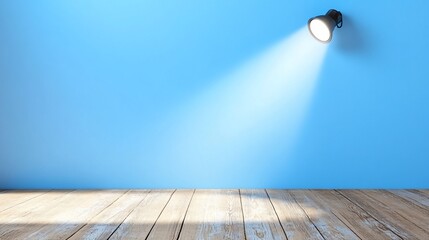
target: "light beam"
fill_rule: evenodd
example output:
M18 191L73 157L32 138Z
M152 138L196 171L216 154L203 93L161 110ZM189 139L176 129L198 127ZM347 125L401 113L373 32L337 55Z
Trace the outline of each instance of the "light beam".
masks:
M255 187L253 176L244 177L240 173L241 179L236 179L236 171L267 174L278 168L286 167L287 155L294 144L317 81L317 77L326 52L327 46L312 39L306 27L301 29L291 36L281 41L224 78L219 80L211 88L192 99L188 104L170 116L169 130L162 140L158 150L162 152L158 159L158 174L162 173L177 180L174 184L184 187L193 187L197 186L218 187L230 186L232 180L239 186L246 185Z

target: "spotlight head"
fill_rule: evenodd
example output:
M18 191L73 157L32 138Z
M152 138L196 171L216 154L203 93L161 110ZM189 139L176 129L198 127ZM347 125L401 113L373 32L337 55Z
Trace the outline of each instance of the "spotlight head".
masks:
M343 23L342 19L342 15L341 12L337 11L338 10L331 9L324 15L317 16L309 19L308 22L308 28L312 36L321 42L326 43L330 42L332 40L333 32L335 28L336 27L341 28Z

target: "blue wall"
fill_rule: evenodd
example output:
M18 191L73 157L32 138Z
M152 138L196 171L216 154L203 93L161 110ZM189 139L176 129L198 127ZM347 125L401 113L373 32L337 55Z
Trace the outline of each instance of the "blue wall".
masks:
M429 42L428 1L316 1L172 1L147 0L143 1L17 1L0 1L0 188L100 188L215 187L334 188L429 188ZM277 139L276 150L265 145L262 156L225 166L228 171L212 174L204 161L175 163L175 159L156 158L151 153L151 146L174 127L174 123L164 128L159 128L159 123L192 97L205 90L221 76L256 54L305 25L308 18L325 12L332 7L344 12L344 27L336 31L327 53L310 108L292 153L284 154L278 149L283 139Z

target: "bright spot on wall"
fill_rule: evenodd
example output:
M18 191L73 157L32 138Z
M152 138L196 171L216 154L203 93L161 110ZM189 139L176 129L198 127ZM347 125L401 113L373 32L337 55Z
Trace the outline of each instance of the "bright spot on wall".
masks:
M257 177L280 173L282 169L287 168L287 157L294 145L315 87L318 74L324 58L327 46L313 39L305 27L283 40L221 79L213 86L194 98L185 106L170 116L169 129L159 141L156 171L157 176L162 175L176 180L172 184L179 187L205 186L210 187L232 187L228 183L234 182L238 187L249 186L255 187L269 182ZM250 174L239 174L238 180L236 171L246 171Z

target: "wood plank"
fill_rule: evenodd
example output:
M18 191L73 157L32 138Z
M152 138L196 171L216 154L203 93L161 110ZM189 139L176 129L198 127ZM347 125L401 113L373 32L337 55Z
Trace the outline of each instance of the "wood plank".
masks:
M45 218L43 226L30 234L27 232L21 235L26 239L64 239L70 236L84 225L93 217L99 213L125 193L125 191L106 191L108 190L98 191L87 190L83 191L77 191L70 195L70 198L65 199L53 208L43 214L44 218Z
M147 195L149 191L145 190L133 190L129 191L114 202L100 213L93 218L84 226L77 232L72 235L69 239L95 239L107 239L118 227L125 219L134 209Z
M240 197L238 190L196 190L189 207L179 239L185 240L190 239L200 239L223 240L221 239L238 240L245 239L244 232L243 218Z
M241 195L244 219L245 227L245 231L247 239L287 239L284 231L280 223L277 215L271 203L265 190L261 189L257 190L240 190Z
M151 239L158 240L158 239L169 240L178 239L187 210L192 197L195 190L177 190L172 196L170 200L155 224L147 239Z
M426 190L421 189L417 190L409 190L413 192L417 192L428 198L429 198L429 190Z
M319 240L323 239L319 232L313 224L308 217L305 212L295 200L289 192L285 190L267 190L267 192L278 216L288 239L290 240L295 239L315 239Z
M342 196L338 192L326 190L310 191L313 199L317 198L319 202L323 203L323 205L327 208L345 224L356 234L363 239L402 239L392 231L371 216L361 208Z
M425 208L422 208L403 198L384 190L365 190L363 192L372 198L386 204L390 207L395 209L395 211L424 230L429 234L429 210Z
M429 198L425 197L424 195L417 191L397 190L390 190L388 191L407 200L412 202L418 206L423 207L421 208L429 209Z
M3 190L5 191L0 192L0 212L4 211L5 210L18 205L25 202L49 192L50 191L33 191L13 190L9 191Z
M363 193L365 191L353 190L342 190L337 191L367 212L381 223L396 233L396 234L405 239L428 239L429 235L422 229L416 225L405 218L394 209L389 206L388 205L374 199Z
M151 194L144 190L126 191L50 191L42 194L38 191L32 192L12 191L8 190L0 194L0 207L5 206L0 213L0 239L79 239L168 239L244 239L247 233L247 239L287 239L323 239L351 239L359 237L365 239L429 239L429 199L424 190L359 191L355 190L329 191L316 190L312 191L252 190L243 190L240 198L240 190L197 190L193 196L193 190L161 190Z
M135 209L124 221L112 235L109 239L144 239L147 237L161 213L169 201L171 197L175 190L152 190L145 198Z
M6 235L7 236L12 235L16 232L23 231L23 229L30 231L30 229L34 229L40 227L40 222L44 219L40 219L44 212L46 212L72 193L72 191L52 191L54 192L49 192L37 198L32 199L21 204L17 207L10 208L0 213L0 239L7 239Z
M354 233L336 216L326 207L320 199L314 198L310 191L306 190L291 190L290 192L295 199L300 205L325 239L359 239L359 237Z
M71 212L77 209L71 209L82 202L80 200L85 196L95 195L87 191L83 192L65 192L60 191L58 192L53 192L47 193L38 198L33 201L29 201L23 204L19 207L20 211L15 211L15 208L9 209L19 214L14 217L8 216L9 221L3 224L0 233L0 238L9 239L22 239L29 238L35 234L33 239L40 239L38 238L48 239L42 235L47 234L46 229L55 230L61 227L74 227L59 220L58 217L66 211ZM71 219L75 220L72 215L66 215L62 217L64 220ZM1 214L7 213L7 210ZM38 233L42 234L39 237Z

